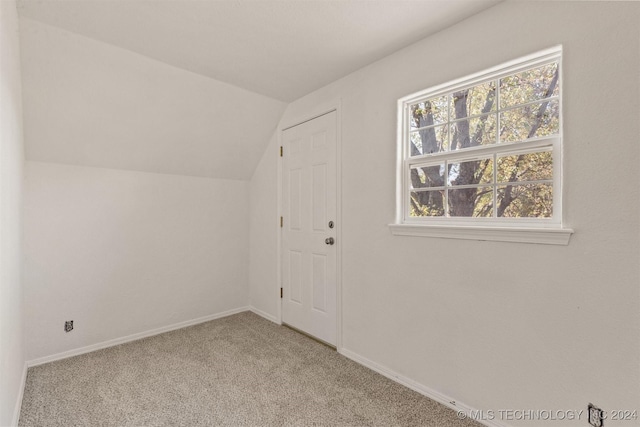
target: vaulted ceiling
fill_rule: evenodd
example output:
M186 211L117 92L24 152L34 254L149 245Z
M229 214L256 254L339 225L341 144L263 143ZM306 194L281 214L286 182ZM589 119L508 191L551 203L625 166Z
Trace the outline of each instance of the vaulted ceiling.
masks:
M340 1L284 0L20 0L21 32L27 159L54 162L222 178L249 179L287 103L344 76L414 42L496 4L500 0L348 0Z

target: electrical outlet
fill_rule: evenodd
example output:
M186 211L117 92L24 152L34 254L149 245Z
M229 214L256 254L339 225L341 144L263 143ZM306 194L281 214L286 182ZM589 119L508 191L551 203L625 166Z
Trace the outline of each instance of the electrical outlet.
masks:
M588 420L589 424L595 427L603 427L604 423L604 411L601 409L595 406L592 403L588 403Z
M73 330L73 320L69 320L71 321L65 321L65 323L64 328L65 332L69 332Z

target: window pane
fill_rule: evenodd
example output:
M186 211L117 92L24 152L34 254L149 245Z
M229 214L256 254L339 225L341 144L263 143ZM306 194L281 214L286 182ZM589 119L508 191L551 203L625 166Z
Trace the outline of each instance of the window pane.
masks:
M522 107L502 112L500 117L501 123L500 138L501 142L515 142L524 140L535 137L554 135L559 133L559 104L557 100L553 100L540 103L532 104Z
M411 121L411 129L415 129L438 124L445 123L448 119L449 101L449 97L445 95L414 104L410 106Z
M466 185L485 184L493 182L493 161L490 157L486 159L454 163L449 163L448 182L449 186Z
M444 195L443 197L444 190L438 191L429 191L411 192L410 199L410 209L409 213L411 217L444 216Z
M529 70L501 79L500 86L500 109L504 108L559 95L560 85L557 75L559 69L558 63L552 63L547 65Z
M454 189L448 191L449 203L449 215L453 217L493 217L493 191L491 187L478 187L476 188Z
M471 88L459 91L453 93L453 112L451 120L477 115L485 114L496 110L495 100L496 92L496 84L494 80Z
M496 143L496 114L491 114L471 119L455 122L452 126L452 131L451 150L454 150L482 145L487 145Z
M411 183L413 188L444 187L444 163L439 165L435 165L417 168L411 168L410 174Z
M442 152L448 150L448 135L449 125L443 125L424 129L418 131L414 131L410 133L411 148L410 146L412 156Z
M511 185L498 187L497 192L497 216L502 217L516 217L552 218L553 205L553 188L551 184L528 184L526 185Z
M540 180L553 180L553 155L549 150L544 152L499 157L497 161L497 182L535 181Z

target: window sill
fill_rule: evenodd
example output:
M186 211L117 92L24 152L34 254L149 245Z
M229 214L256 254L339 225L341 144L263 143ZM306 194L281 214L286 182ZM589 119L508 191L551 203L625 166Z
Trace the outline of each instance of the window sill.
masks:
M513 242L539 244L562 245L568 245L571 235L574 231L568 228L555 228L551 229L537 228L518 228L496 227L470 226L463 226L399 224L388 224L393 235L428 237L489 241Z

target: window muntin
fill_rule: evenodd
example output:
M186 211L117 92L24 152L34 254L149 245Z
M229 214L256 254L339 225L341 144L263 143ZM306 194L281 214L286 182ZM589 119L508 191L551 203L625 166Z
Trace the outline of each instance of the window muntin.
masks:
M561 170L561 51L559 47L468 78L438 87L401 100L402 116L402 222L431 224L448 223L479 225L483 224L507 226L559 226L561 222Z

